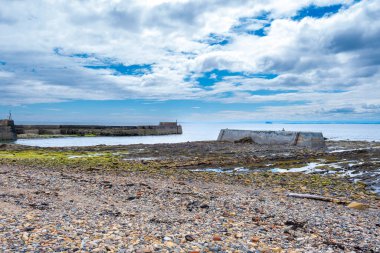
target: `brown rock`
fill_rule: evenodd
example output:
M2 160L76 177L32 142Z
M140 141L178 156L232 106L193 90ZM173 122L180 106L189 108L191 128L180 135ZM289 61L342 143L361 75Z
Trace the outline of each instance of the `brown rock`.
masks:
M222 238L218 235L214 235L213 237L213 241L222 241Z
M251 241L256 243L260 241L260 238L255 236L251 238Z

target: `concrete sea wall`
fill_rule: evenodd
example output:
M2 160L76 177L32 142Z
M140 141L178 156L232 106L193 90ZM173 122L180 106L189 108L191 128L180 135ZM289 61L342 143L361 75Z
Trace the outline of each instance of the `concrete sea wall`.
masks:
M318 149L325 149L325 141L323 135L319 132L305 132L283 131L258 131L244 130L222 129L219 134L218 141L238 141L245 138L251 138L253 142L258 144L279 145L291 145L309 148Z
M16 133L19 134L46 135L78 135L82 136L86 135L105 136L133 136L156 135L182 134L182 127L175 122L162 122L158 125L130 126L110 126L88 125L16 125Z
M16 140L16 132L14 122L13 120L0 120L0 141L11 141Z

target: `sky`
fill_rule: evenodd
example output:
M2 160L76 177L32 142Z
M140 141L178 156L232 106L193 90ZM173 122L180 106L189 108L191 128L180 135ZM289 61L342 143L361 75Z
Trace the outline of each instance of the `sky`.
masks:
M159 121L204 122L350 122L363 123L380 122L380 0L229 0L125 0L89 0L85 1L49 0L0 0L0 118L6 118L10 110L16 123L84 123L117 124L154 123Z

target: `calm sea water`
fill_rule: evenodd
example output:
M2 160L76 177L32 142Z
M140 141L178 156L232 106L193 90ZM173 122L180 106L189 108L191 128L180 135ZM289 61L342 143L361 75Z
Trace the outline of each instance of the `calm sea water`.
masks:
M380 141L380 124L236 124L227 123L225 124L195 124L188 123L182 124L183 130L183 135L151 136L121 137L71 137L44 139L20 139L15 142L19 144L44 147L83 146L90 146L104 144L108 145L133 144L175 143L182 142L193 141L216 140L218 136L220 129L227 128L233 129L256 130L280 130L284 129L288 131L309 131L322 132L325 137L335 140L353 140Z

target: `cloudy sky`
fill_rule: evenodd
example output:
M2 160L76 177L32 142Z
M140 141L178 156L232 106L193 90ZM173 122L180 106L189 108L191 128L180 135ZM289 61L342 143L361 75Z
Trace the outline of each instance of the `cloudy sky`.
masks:
M105 120L115 123L155 123L160 120L199 121L206 122L237 121L380 122L380 0L374 0L207 0L90 0L86 1L48 0L0 0L0 113L4 118L11 109L15 119L21 122L55 122L100 123Z

